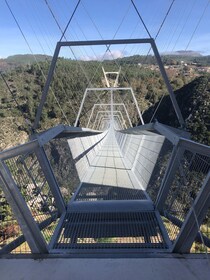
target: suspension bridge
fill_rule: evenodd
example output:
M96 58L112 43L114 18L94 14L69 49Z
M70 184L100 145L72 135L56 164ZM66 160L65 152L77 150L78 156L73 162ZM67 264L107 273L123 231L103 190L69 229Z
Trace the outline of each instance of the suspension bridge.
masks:
M138 39L79 41L59 41L56 46L33 127L34 133L27 143L0 152L0 188L14 218L8 225L6 216L0 213L0 230L3 241L0 248L0 271L4 279L57 279L61 276L76 279L88 278L93 279L120 279L138 279L142 277L146 279L176 279L208 279L210 270L209 257L210 248L209 227L210 195L210 147L190 140L190 135L185 129L185 123L168 78L154 39L150 38ZM122 87L119 83L121 67L112 71L102 68L104 87L90 85L86 88L73 126L61 124L39 133L37 131L53 77L61 48L66 47L97 46L109 46L121 44L148 44L153 51L161 74L169 94L180 128L169 127L157 121L145 123L133 87ZM77 177L78 181L72 194L66 193L59 185L53 163L53 156L47 150L48 144L65 146L65 153L59 156L71 159L71 168L74 169L73 177ZM139 119L139 125L133 127L131 112ZM86 115L86 105L91 98L92 104ZM195 246L200 247L200 254L193 254ZM74 180L69 175L69 181Z

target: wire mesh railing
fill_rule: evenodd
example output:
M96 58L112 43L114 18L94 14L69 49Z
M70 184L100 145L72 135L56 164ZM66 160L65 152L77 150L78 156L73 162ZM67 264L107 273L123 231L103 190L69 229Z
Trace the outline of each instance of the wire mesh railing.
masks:
M0 186L0 252L4 251L6 247L10 245L11 250L11 253L29 253L31 252L27 242L26 242L21 229L16 219L15 218L11 208ZM12 243L13 246L11 246Z
M49 166L43 168L44 160L48 159L36 140L10 150L7 150L1 153L0 158L0 188L0 253L31 253L31 248L27 241L26 235L32 226L31 223L37 225L39 231L45 243L48 244L53 234L58 218L61 214L60 207L57 202L58 198L55 196L55 192L50 184L53 177L49 180L49 172L46 171ZM26 221L26 225L22 225L22 216L30 214L31 218L30 222ZM41 155L45 157L42 163L40 163L40 157Z
M44 148L49 161L59 186L62 195L66 203L69 201L72 195L75 191L80 182L78 174L75 166L75 162L72 155L68 142L66 138L61 138L57 139L53 139L44 145Z
M207 189L210 167L210 149L208 146L202 145L186 139L179 138L178 142L174 147L172 155L168 163L166 174L163 179L160 190L157 197L156 204L157 209L161 212L163 221L175 251L179 250L189 251L191 245L191 252L201 253L202 252L209 252L210 245L209 226L209 210L206 214L206 207L209 207L208 200L201 202L203 196L208 196L210 192L203 192ZM179 244L184 244L184 240L191 229L194 236L192 242L185 246Z
M160 151L153 171L146 190L153 202L155 202L163 179L166 173L167 167L167 165L173 149L173 146L171 142L167 139L165 139L163 143L162 147Z
M193 152L189 150L185 150L180 160L179 165L174 175L173 181L170 187L168 195L164 205L164 212L165 216L172 220L177 221L177 224L171 223L168 224L168 227L171 239L173 241L175 240L181 228L177 225L181 225L184 221L197 196L198 193L201 189L204 180L206 176L210 169L210 157Z
M149 195L153 202L155 202L158 193L161 185L162 180L165 174L169 158L172 152L173 146L169 140L159 134L147 132L143 131L139 131L138 133L132 134L125 133L121 132L116 132L116 136L119 146L124 157L126 159L127 167L131 169L135 175L138 180L140 187L144 189Z
M192 245L190 252L193 253L210 253L210 206L208 210L208 211L199 229L199 233L198 235L200 238L196 240L195 241Z
M17 185L27 204L30 209L33 216L36 222L41 223L46 219L52 216L55 211L57 211L57 208L55 204L54 198L47 182L35 153L31 153L23 156L18 156L4 161L8 167L14 180Z
M48 246L57 225L60 215L66 211L66 205L79 182L80 182L75 168L72 168L75 164L68 142L67 137L55 139L58 134L63 133L65 129L70 134L69 138L73 138L80 133L92 134L89 132L84 132L78 128L60 126L37 136L37 139L0 153L0 254L9 253L33 253L38 251L40 253L48 251ZM35 250L31 243L31 239L37 244ZM99 137L93 133L93 139ZM74 177L74 181L70 180ZM37 237L32 235L39 235Z
M67 139L55 139L51 138L44 143L40 144L44 137L0 154L0 253L8 252L17 253L31 253L31 248L26 235L12 204L5 187L9 179L15 188L10 192L17 192L22 198L47 245L50 242L58 221L59 216L62 212L58 202L58 198L55 194L55 184L59 181L60 187L68 190L68 195L64 194L65 190L61 191L61 196L67 202L71 195L68 185L62 184L63 174L61 170L70 163L70 167L85 156L91 161L95 157L94 143L101 145L105 133L79 138L84 151L79 153L78 147L73 151L69 148ZM140 132L134 134L124 133L117 131L116 136L123 155L131 169L154 202L156 201L156 209L160 211L166 229L173 246L177 242L189 216L196 204L198 198L202 192L210 169L210 162L209 147L181 138L174 144L163 136L150 131L146 133ZM210 244L210 221L209 210L202 219L195 208L193 222L197 227L197 234L192 242L191 251L198 253L209 252ZM166 194L160 209L157 201L165 190ZM48 158L51 164L54 175L49 178L50 166ZM65 170L66 174L66 180L70 178L69 170ZM78 139L71 138L70 142L78 143ZM66 158L67 151L71 154L67 160L62 162ZM59 173L62 178L58 178Z

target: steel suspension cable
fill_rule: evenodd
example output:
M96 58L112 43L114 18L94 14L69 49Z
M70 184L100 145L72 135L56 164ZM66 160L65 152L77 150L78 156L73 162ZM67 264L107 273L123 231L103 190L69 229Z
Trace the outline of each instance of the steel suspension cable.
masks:
M182 6L182 10L180 11L178 11L179 16L177 17L176 18L176 23L173 24L173 28L170 29L172 30L170 30L167 43L165 43L164 53L165 52L167 52L170 46L177 31L181 24L182 18L185 17L186 13L187 13L188 7L186 4L186 0L185 2L185 6Z
M38 27L39 32L42 36L42 37L46 44L51 54L53 54L54 44L52 41L52 33L49 32L51 31L45 28L47 27L43 24L41 24L42 18L41 18L39 13L37 13L38 8L37 7L37 2L35 1L31 1L30 4L30 6L32 6L34 12L33 15L36 22L36 27Z
M35 32L35 31L30 23L30 22L26 15L25 16L27 19L36 38L45 56L47 59L47 55L43 47L43 46L40 41ZM69 103L71 107L75 114L77 113L74 111L74 107L72 105L70 101L69 102ZM63 89L63 84L62 87L61 85L62 89L66 96L68 98L67 94L64 88ZM52 51L48 44L47 45L49 50L52 55ZM57 73L55 73L55 76L57 76Z
M87 9L83 3L82 4L83 6L85 11L93 24L102 40L103 40L103 37L99 29L89 13ZM94 79L94 76L95 76L97 72L99 67L101 66L107 52L109 51L113 59L113 56L110 50L110 45L106 45L106 49L105 53L102 58L102 62L101 63L96 70L95 74L93 77ZM126 15L128 12L130 8L129 6L128 8L125 15L122 20L114 35L115 36L116 36L124 20ZM130 84L127 78L127 76L126 78L122 72L122 74L126 81L127 79L128 84ZM114 60L115 64L119 67L119 64L115 61L117 60Z
M176 0L173 0L170 5L163 19L155 37L155 41L156 40L160 33L162 28L163 28L164 24L165 23L168 16L172 8L175 1ZM162 96L157 108L156 107L155 114L158 109L163 99L163 96L165 95ZM145 59L145 62L143 63L146 63L146 61L148 58L149 54L151 50L151 46L150 49L149 49ZM131 63L125 67L127 68L125 69L129 69L128 68L131 64ZM151 121L154 117L154 114L151 119ZM134 5L135 9L137 9L136 5L135 7ZM138 14L140 15L139 11ZM142 19L141 16L140 18ZM148 30L147 28L146 30Z
M205 7L204 8L203 12L199 19L193 32L187 45L185 49L185 51L187 50L197 30L204 15L209 5L210 1L210 0L208 0L208 1ZM163 99L163 98L162 97L152 117L150 121L151 122L156 114L160 106ZM193 8L195 3L195 1L193 4ZM163 97L165 95L161 96ZM189 19L189 16L188 17ZM208 85L208 82L207 83Z
M62 40L63 38L67 41L68 41L65 34L66 30L67 30L70 23L73 18L74 15L81 0L78 1L76 8L75 7L73 14L72 12L71 20L69 20L67 26L66 25L64 32L62 29L55 15L55 14L51 8L47 0L44 0L47 6L59 29L62 34L62 38L61 36ZM71 51L75 59L78 63L80 66L82 71L86 78L89 83L90 81L90 80L87 74L83 68L81 64L82 63L79 63L75 54L72 48L73 47L69 47L69 48Z
M39 62L38 62L36 57L33 52L27 39L20 25L11 8L7 0L5 0L5 2L10 12L18 27L18 28L22 35L29 49L33 56L40 71L45 80L46 80L46 77L41 68ZM64 117L68 124L69 124L69 122L67 118L58 101L58 100L53 91L52 92L54 97Z
M204 8L203 12L199 19L193 32L187 45L185 49L186 50L187 50L196 32L198 28L205 13L210 3L210 0L208 0L208 1L205 7Z
M176 0L173 0L170 5L163 19L163 21L162 21L160 26L155 37L155 41L156 40L160 33L161 29L162 29L167 18L172 8L175 1ZM146 61L148 57L151 50L151 47L150 47L146 56L145 59L144 63L146 63ZM127 65L126 68L127 69L131 64L131 63ZM136 30L136 27L135 28ZM125 51L125 48L124 49Z
M171 3L171 4L168 9L164 18L161 24L155 37L155 41L157 39L158 35L159 35L162 28L171 10L175 2L175 0L173 0Z
M25 121L25 122L31 131L31 132L33 131L32 128L32 124L30 123L29 122L26 116L26 114L24 114L24 112L19 108L21 107L15 96L10 88L10 87L7 81L1 71L0 70L0 75L2 79L6 86L6 87L10 93L14 101L22 116Z
M81 63L81 62L78 61L76 56L72 48L70 46L69 48L71 51L75 59L79 65L88 82L88 87L91 86L92 88L92 81L93 79L90 80L86 72ZM46 2L48 9L49 7L50 12L53 16L54 20L55 20L58 27L61 32L62 33L63 33L62 29L58 21L56 16L55 15L48 2L45 0L45 4ZM65 40L67 41L66 35L64 35ZM88 112L90 111L88 110L89 111L85 111L85 112L82 116ZM97 99L100 100L100 98L98 95ZM97 71L96 72L97 74Z
M194 7L196 2L198 1L196 0L194 0L194 1L188 14L185 21L183 26L182 27L180 32L176 40L173 49L172 47L172 52L173 52L178 42L185 27L189 19Z
M150 33L141 15L138 9L133 0L131 0L131 2L139 17L144 27L150 38L152 38Z
M62 41L62 40L65 35L66 31L68 28L73 18L75 13L76 13L78 7L81 1L82 0L78 0L77 4L68 22L63 32L62 33L62 37L61 35L60 41Z
M123 23L124 22L127 15L128 14L131 7L131 3L128 7L128 8L123 17L115 33L113 37L114 40L121 27Z
M67 41L67 39L65 33L71 21L70 20L69 23L68 21L67 28L65 28L65 32L64 33L58 21L56 16L55 15L55 14L49 4L47 0L44 0L48 8L56 23L56 24L58 27L61 33L63 34L63 38ZM69 47L69 48L71 51L75 59L79 65L88 82L88 86L92 86L92 80L90 80L86 72L81 63L81 62L78 61L76 56L72 48L73 47ZM78 8L79 2L73 13L71 17L71 20L72 20L74 13L75 15L76 10L77 6Z

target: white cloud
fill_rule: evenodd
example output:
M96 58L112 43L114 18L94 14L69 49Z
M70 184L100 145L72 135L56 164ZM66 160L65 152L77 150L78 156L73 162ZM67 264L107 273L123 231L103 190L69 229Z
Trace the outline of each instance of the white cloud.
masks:
M124 57L125 55L125 53L123 51L119 50L112 50L114 51L109 51L104 54L99 54L95 56L82 56L78 59L86 61L95 60L97 61L110 60Z
M206 34L199 35L194 37L192 40L191 44L190 44L189 48L192 48L193 46L193 49L198 50L205 55L209 55L210 53L210 33L206 33Z

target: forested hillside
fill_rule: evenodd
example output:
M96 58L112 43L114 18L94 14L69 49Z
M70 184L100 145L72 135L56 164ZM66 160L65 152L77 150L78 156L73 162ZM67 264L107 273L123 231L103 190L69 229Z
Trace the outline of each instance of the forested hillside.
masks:
M181 110L183 116L186 122L186 128L191 134L194 140L205 144L210 145L210 81L209 76L202 76L195 79L190 83L175 91L176 97ZM144 114L144 118L146 122L150 120L156 110L155 118L160 122L172 126L178 127L179 125L175 116L174 111L171 107L171 102L169 96L165 96L159 105L159 102L158 102L149 108Z
M49 61L47 60L32 64L20 65L11 70L5 71L0 78L0 121L1 125L0 136L0 150L4 149L16 144L25 142L30 132L31 126L34 121L36 111L45 82L49 67ZM77 61L60 58L57 64L56 71L42 116L40 130L48 128L60 123L67 123L67 118L70 125L74 123L85 88L91 85L95 87L100 87L105 85L103 75L101 62L95 61ZM142 111L149 122L161 99L162 100L159 108L154 117L161 122L178 126L163 80L158 70L149 64L140 66L139 57L124 58L113 61L107 61L103 62L103 67L108 71L118 70L120 65L122 68L119 85L123 87L132 86L136 95L137 100ZM194 139L210 145L209 125L210 121L209 108L209 84L207 75L199 77L195 75L182 75L182 70L175 73L169 72L169 76L173 87L176 91L177 99L187 123L187 127L193 135ZM137 115L132 115L132 124L138 124L139 120ZM90 110L88 101L86 111ZM129 112L133 113L132 105Z

